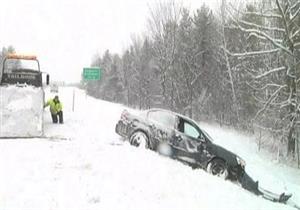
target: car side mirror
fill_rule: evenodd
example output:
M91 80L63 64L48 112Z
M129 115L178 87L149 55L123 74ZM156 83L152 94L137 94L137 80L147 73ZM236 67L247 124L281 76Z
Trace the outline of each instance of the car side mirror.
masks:
M200 134L197 139L198 139L202 142L206 142L206 138L201 134Z

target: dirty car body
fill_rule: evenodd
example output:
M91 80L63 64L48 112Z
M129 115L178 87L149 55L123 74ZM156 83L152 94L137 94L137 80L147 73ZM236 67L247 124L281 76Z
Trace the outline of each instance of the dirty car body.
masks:
M236 180L243 176L245 163L239 156L213 143L211 137L191 119L182 115L169 111L161 109L151 109L145 111L140 115L134 115L126 111L123 112L121 118L116 126L116 133L129 140L132 145L139 146L138 139L133 138L134 135L138 133L146 136L145 146L150 149L163 153L168 153L167 155L174 159L178 160L191 166L194 168L201 168L206 170L215 175L222 175L225 179Z
M116 133L128 140L131 145L142 147L153 150L189 165L195 168L201 168L214 175L237 182L245 189L257 195L261 195L265 198L272 201L285 203L292 195L283 193L281 194L275 194L258 186L258 181L254 181L245 171L245 161L237 155L214 143L211 137L202 129L198 125L195 121L185 116L167 110L159 109L151 109L143 111L139 114L135 114L129 113L126 109L122 112L121 117L115 128Z

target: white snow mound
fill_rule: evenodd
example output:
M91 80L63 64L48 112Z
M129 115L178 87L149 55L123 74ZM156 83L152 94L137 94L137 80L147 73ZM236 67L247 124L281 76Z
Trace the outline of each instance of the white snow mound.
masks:
M44 94L42 89L37 87L29 86L24 87L12 86L4 86L0 88L0 137L34 137L43 135L43 106Z

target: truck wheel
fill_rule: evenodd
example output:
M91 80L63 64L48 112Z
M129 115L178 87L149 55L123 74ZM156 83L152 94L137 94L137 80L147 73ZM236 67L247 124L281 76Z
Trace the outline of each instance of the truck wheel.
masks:
M149 148L148 141L149 143L149 139L148 136L143 132L141 131L137 131L135 132L130 136L129 140L130 144L137 147L146 148L146 149Z
M214 159L208 163L207 168L206 167L207 172L211 174L222 178L223 179L227 179L228 175L228 172L225 161L221 159Z

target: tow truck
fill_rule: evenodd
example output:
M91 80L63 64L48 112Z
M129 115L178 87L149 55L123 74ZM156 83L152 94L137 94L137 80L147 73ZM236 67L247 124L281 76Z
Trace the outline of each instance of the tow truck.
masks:
M44 91L42 73L40 69L40 64L36 56L32 55L28 55L8 54L3 60L0 73L0 138L27 138L40 137L44 135L43 122L43 107L45 94ZM46 78L46 85L48 85L50 77L47 73Z

